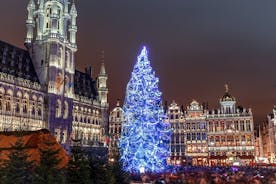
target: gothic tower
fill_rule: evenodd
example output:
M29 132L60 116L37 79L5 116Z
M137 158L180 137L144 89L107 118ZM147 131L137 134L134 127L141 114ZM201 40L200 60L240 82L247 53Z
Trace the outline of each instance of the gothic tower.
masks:
M106 106L107 104L107 97L108 93L107 82L108 77L106 73L104 64L103 62L100 69L100 73L98 77L98 86L99 100L101 104L101 105Z
M99 103L101 110L102 118L104 123L102 125L103 131L103 135L107 135L108 125L108 121L107 116L108 118L107 109L109 105L107 99L108 92L107 83L108 76L107 76L104 63L102 63L100 70L100 72L98 76L98 82L97 80L98 86L98 98L100 105ZM103 60L101 61L104 61L104 57Z
M25 40L25 45L29 51L33 61L40 82L47 94L45 101L47 115L48 129L55 135L57 139L64 147L69 148L69 140L72 130L72 114L74 86L75 63L75 59L74 55L77 50L76 39L76 34L77 30L76 21L77 13L75 3L70 3L69 0L30 0L27 8L28 10L28 17L26 22L27 30L27 36Z

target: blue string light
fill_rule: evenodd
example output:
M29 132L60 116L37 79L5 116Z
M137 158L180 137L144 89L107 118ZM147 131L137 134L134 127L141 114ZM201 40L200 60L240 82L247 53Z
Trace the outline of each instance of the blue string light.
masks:
M127 85L125 101L123 106L124 114L124 121L122 127L122 134L119 142L121 157L121 162L122 160L124 170L133 173L142 173L146 172L153 173L158 173L163 172L166 166L166 161L170 154L170 150L169 145L171 133L170 126L169 124L164 122L165 117L162 106L161 92L159 91L158 86L159 79L155 75L155 73L150 65L150 61L148 59L148 53L146 47L143 47L141 53L137 58L137 62L134 67L130 80Z

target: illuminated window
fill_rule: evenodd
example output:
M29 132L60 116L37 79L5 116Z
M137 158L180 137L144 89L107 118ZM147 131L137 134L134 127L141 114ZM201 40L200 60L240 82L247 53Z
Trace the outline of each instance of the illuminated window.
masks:
M232 136L228 136L227 138L228 144L233 145L234 145L234 137Z
M16 103L16 108L15 109L16 113L20 113L20 109L19 102Z

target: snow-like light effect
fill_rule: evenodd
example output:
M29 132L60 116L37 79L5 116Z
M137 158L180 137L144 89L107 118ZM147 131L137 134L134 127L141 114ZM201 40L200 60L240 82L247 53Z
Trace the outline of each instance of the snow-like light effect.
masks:
M137 62L134 67L131 78L127 85L125 101L123 106L124 114L124 122L122 126L122 135L119 143L121 155L121 160L123 163L124 170L134 173L142 173L146 172L157 173L164 171L166 165L166 161L170 154L169 144L171 132L169 124L164 122L165 117L162 106L161 93L158 88L159 79L155 77L155 73L150 65L150 61L148 59L148 53L146 47L143 47L141 54L137 57Z

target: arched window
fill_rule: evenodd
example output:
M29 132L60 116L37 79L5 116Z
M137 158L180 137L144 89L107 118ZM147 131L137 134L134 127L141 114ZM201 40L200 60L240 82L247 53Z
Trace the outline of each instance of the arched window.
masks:
M64 114L63 118L66 119L68 118L69 110L68 103L66 100L64 103Z
M15 106L15 112L17 113L21 113L21 106L22 102L21 104L22 98L22 94L19 90L16 95Z
M13 92L10 90L7 91L6 100L6 111L10 112L12 109L11 103L12 103Z
M32 108L31 113L34 117L35 114L35 105L33 104Z
M16 106L15 111L16 113L20 113L20 103L19 99L16 99Z
M0 88L0 110L3 110L4 98L5 91L4 88Z
M42 111L41 107L38 107L38 111L37 112L38 116L41 116L42 115Z
M61 102L58 98L56 105L56 116L57 118L61 117Z
M43 106L43 99L41 96L38 100L37 109L37 114L38 116L42 116Z
M29 98L28 94L24 94L23 103L23 113L26 113L24 114L28 113L28 106Z

